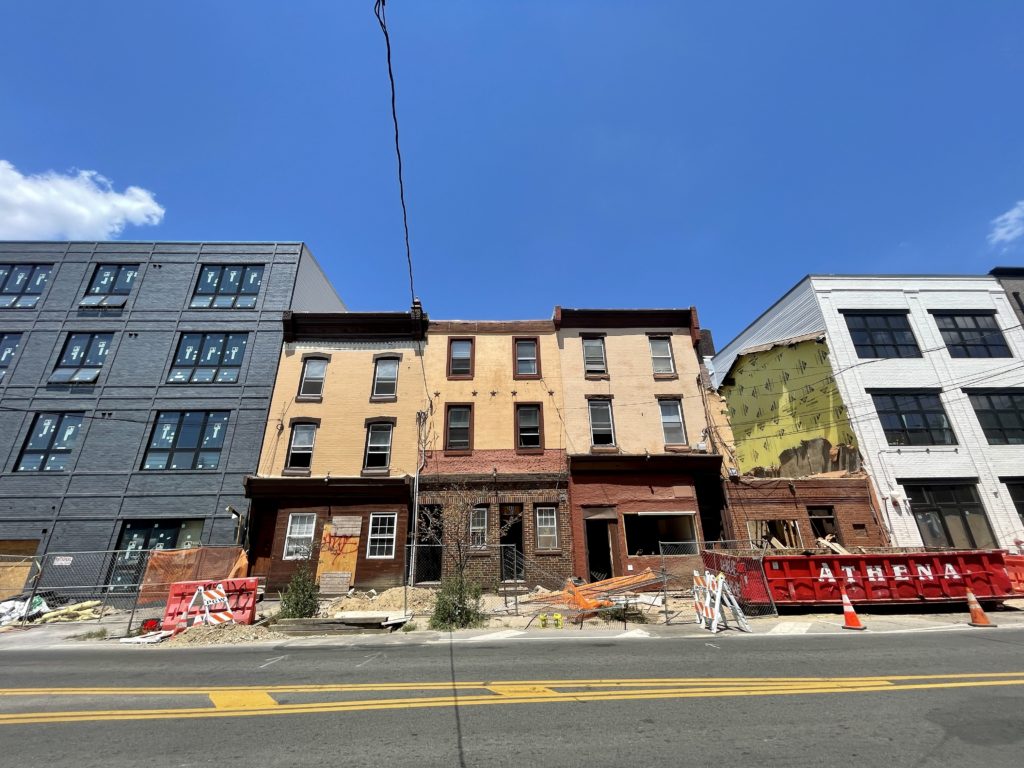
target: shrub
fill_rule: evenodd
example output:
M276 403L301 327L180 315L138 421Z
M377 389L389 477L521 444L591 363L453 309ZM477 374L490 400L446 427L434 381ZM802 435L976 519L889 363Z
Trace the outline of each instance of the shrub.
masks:
M613 623L623 623L627 622L632 623L643 624L647 623L647 616L635 606L630 606L620 605L611 608L603 609L600 615L606 622Z
M300 563L282 596L281 607L277 618L311 618L317 614L319 607L319 587L312 574L308 561Z
M477 627L483 624L486 618L482 610L480 585L467 580L464 575L458 574L444 578L438 591L434 610L430 620L430 628L436 630L448 630Z

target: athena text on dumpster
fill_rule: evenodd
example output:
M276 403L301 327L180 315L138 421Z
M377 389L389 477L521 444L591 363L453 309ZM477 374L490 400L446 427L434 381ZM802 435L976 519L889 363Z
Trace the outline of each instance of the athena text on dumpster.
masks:
M864 576L859 572L859 568L855 565L839 566L838 570L845 573L847 583L855 583L863 579L865 574L868 581L873 582L884 582L891 579L897 581L909 581L915 578L928 581L934 581L937 577L935 573L931 564L915 564L916 574L912 574L909 566L901 564L886 565L864 565ZM836 582L836 577L828 563L822 563L817 577L819 582ZM962 578L952 563L944 563L942 572L938 577L953 580L958 580Z

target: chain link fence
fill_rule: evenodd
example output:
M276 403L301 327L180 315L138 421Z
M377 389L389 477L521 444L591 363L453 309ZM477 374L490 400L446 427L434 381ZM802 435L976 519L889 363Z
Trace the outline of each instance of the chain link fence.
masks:
M171 584L180 581L219 579L245 575L244 555L238 547L201 547L189 550L125 550L54 552L31 558L0 558L0 578L9 596L4 605L18 603L21 623L55 623L108 624L112 633L122 632L127 635L148 620L162 619Z
M779 614L771 596L764 570L764 557L770 551L765 549L763 542L752 540L708 542L701 556L704 568L714 574L723 573L730 589L747 617L773 617Z

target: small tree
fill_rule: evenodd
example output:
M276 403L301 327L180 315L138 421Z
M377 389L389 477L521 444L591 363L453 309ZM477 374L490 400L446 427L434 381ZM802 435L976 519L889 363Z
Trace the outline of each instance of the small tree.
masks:
M290 580L282 599L278 618L310 618L315 616L319 609L319 586L316 582L311 569L309 560L302 560Z

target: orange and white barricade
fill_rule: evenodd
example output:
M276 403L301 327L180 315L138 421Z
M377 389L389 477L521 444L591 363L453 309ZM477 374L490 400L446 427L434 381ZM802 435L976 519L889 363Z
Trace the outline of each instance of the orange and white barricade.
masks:
M223 584L219 584L211 589L197 588L190 607L202 606L202 613L196 616L192 626L200 624L217 625L228 623L234 623L234 616Z

